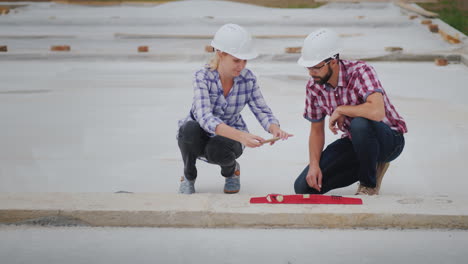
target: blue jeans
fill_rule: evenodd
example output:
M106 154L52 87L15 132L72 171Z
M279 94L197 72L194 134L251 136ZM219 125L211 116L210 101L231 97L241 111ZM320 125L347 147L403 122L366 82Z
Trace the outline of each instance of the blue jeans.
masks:
M306 178L309 169L309 165L305 168L296 180L294 186L296 194L322 194L334 189L348 186L358 181L365 186L373 188L376 186L376 168L378 162L389 162L397 158L403 150L405 144L404 135L393 130L387 125L382 122L372 121L358 116L351 121L350 131L352 139L346 138L339 139L332 143L322 152L319 164L322 174L322 186L320 192L307 185Z
M221 168L221 174L225 177L231 177L235 171L236 159L240 157L243 151L242 143L222 136L209 137L196 121L189 121L180 127L178 135L178 143L184 163L184 176L189 180L195 180L197 177L197 173L196 164L197 158L204 157L209 163L219 165Z

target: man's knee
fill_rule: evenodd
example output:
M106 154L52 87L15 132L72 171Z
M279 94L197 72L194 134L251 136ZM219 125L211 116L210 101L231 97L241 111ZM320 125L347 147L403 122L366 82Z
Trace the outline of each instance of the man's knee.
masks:
M351 122L350 127L351 133L358 133L362 132L367 131L372 128L372 122L374 122L370 120L362 117L355 117Z
M294 189L296 194L306 194L307 192L307 187L306 189L307 183L304 178L300 177L298 177L295 182L294 185Z
M298 194L319 194L322 193L308 186L307 181L306 182L305 178L299 177L300 178L296 179L294 186L295 193Z

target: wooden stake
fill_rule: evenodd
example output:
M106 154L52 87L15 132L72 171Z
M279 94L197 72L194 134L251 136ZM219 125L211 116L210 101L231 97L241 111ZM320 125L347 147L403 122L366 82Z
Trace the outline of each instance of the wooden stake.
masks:
M148 52L149 50L148 46L139 46L138 48L138 52Z
M51 51L70 51L71 49L69 45L54 45L56 46L51 46Z

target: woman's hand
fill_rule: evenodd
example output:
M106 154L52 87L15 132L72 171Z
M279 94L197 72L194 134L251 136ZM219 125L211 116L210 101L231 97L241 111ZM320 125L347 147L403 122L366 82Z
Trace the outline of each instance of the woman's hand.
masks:
M284 140L288 139L288 138L293 136L293 135L286 132L281 129L280 128L277 124L274 124L270 125L269 131L273 136L281 139ZM276 142L274 141L273 141L269 144L272 145Z
M244 145L248 147L253 148L261 146L265 140L262 137L258 136L245 132L244 131L241 135L240 142Z

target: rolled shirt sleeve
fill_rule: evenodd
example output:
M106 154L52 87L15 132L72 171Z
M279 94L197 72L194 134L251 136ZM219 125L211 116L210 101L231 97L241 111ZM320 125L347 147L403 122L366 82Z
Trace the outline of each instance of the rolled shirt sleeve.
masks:
M304 115L303 113L304 118L311 122L318 122L322 121L326 117L327 113L323 110L321 106L317 101L321 99L312 91L311 86L313 83L311 80L307 83L306 88L306 93L305 106Z
M273 115L272 111L268 105L267 105L258 85L255 77L252 74L252 84L253 88L252 91L248 105L258 121L265 130L265 131L269 132L269 127L273 124L277 124L279 127L279 122L275 116Z
M376 92L383 93L383 89L375 71L372 66L365 64L355 73L360 76L356 79L357 83L355 85L358 89L359 96L363 99L363 103L366 101L368 96Z

